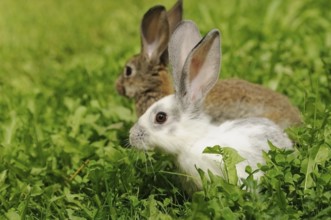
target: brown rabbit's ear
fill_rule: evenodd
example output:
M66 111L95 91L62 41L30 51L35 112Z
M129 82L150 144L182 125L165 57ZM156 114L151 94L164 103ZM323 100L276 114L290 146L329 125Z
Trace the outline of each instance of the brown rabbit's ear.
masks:
M192 109L196 109L199 110L202 103L204 99L208 93L213 87L217 81L219 76L221 55L220 40L220 34L218 30L214 29L207 34L197 45L189 54L184 66L180 81L179 90L176 94L179 100L183 105L184 108L193 107Z
M171 35L174 31L178 25L182 20L183 14L183 1L181 0L177 0L176 4L167 12L168 21L169 25L169 34ZM169 60L169 56L168 49L166 49L161 56L160 61L162 63L165 65L168 65Z
M168 44L169 38L169 25L166 11L164 6L157 5L151 8L146 12L143 18L141 25L141 32L142 54L147 58L149 62L158 63L162 54L166 49Z
M170 33L173 33L177 26L182 20L183 14L183 1L181 0L177 0L176 4L167 12L168 21L169 23L169 27Z
M169 49L169 55L170 65L172 68L172 73L176 92L180 89L179 86L182 73L184 64L188 56L191 51L198 43L201 39L201 36L197 26L196 26L194 22L190 21L182 21L177 27L170 39L169 46L168 51Z

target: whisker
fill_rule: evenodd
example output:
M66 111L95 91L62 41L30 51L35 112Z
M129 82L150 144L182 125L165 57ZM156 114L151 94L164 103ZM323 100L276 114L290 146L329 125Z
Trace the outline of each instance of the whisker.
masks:
M131 145L128 138L124 140L124 148L127 148L125 149L130 148L131 148Z

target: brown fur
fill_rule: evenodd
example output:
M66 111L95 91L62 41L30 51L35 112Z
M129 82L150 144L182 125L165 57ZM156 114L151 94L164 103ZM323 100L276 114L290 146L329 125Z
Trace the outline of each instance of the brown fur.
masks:
M270 119L276 123L282 128L286 128L292 125L297 125L301 123L301 119L299 110L291 104L287 97L279 93L273 91L260 85L254 84L243 80L233 79L229 79L227 80L220 80L210 92L206 98L204 106L205 112L211 116L214 123L221 123L230 119L250 117L265 117Z
M183 4L181 0L177 0L176 4L167 12L164 7L159 5L151 8L144 14L141 24L141 52L133 57L127 62L123 72L118 78L116 82L116 88L119 94L135 100L137 116L141 116L149 106L166 95L173 93L172 81L169 76L167 68L168 62L168 53L167 48L170 35L174 30L177 25L182 19ZM132 74L127 77L126 72L128 67L132 69Z
M138 117L142 115L152 104L160 99L165 96L169 95L173 93L173 89L172 82L166 67L161 64L155 66L151 65L140 65L143 63L140 59L145 59L139 55L134 57L129 61L127 65L132 65L136 67L136 74L128 78L125 77L124 74L120 75L116 83L117 90L120 94L135 100L136 113ZM147 74L138 74L142 72Z
M173 91L171 82L169 78L170 77L166 77L166 74L168 74L165 70L161 70L159 73L160 78L159 76L160 81L155 82L155 87L142 93L137 94L135 98L135 102L136 112L138 116L141 116L152 104L165 96L169 95L174 92Z

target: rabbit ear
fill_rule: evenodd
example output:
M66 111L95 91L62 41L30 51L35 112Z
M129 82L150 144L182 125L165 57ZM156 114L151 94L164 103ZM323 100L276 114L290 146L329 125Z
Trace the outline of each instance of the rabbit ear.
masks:
M178 24L182 21L183 13L183 1L181 0L177 0L176 4L167 12L168 21L169 23L170 33L174 33L173 32L176 28Z
M183 1L181 0L177 0L176 4L167 12L168 21L169 25L169 34L171 35L174 31L179 23L182 21L183 13ZM166 49L161 56L160 62L164 64L164 65L168 65L169 60L169 56L168 49Z
M147 59L151 62L158 62L163 52L166 50L169 39L169 25L166 11L163 6L158 5L151 8L146 12L143 18L141 25L141 34L142 52Z
M195 110L199 110L205 97L215 84L217 82L220 70L221 51L220 44L220 34L218 30L214 29L207 34L197 45L191 52L188 57L184 65L183 71L181 76L179 88L180 88L176 95L182 104L184 108L191 107Z
M201 40L201 36L199 31L197 27L194 22L190 21L182 21L177 27L170 39L169 46L168 51L169 49L169 58L172 69L172 73L175 87L175 91L178 91L179 89L180 80L184 64L189 54L196 44Z

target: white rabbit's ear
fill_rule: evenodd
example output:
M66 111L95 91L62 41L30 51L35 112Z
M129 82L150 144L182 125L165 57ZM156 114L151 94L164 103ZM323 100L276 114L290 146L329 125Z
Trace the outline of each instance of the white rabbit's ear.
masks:
M169 25L169 29L170 33L174 33L173 32L177 26L182 20L183 14L183 1L181 0L177 0L176 4L167 12L167 14Z
M220 70L221 53L221 49L220 34L218 30L214 29L207 34L197 45L191 52L188 57L184 65L182 74L180 82L180 88L176 96L178 97L184 108L191 107L197 110L200 108L205 97L215 84L217 82Z
M179 89L180 80L184 64L188 56L191 51L201 39L200 33L197 27L194 22L190 21L182 21L177 27L172 35L170 39L169 46L168 51L169 49L169 54L170 64L172 68L172 73L175 87L175 91L178 91Z
M168 45L169 37L169 25L168 20L167 13L164 6L159 5L151 8L146 12L143 18L141 25L141 32L142 54L147 58L149 62L158 63L162 54L166 49Z

